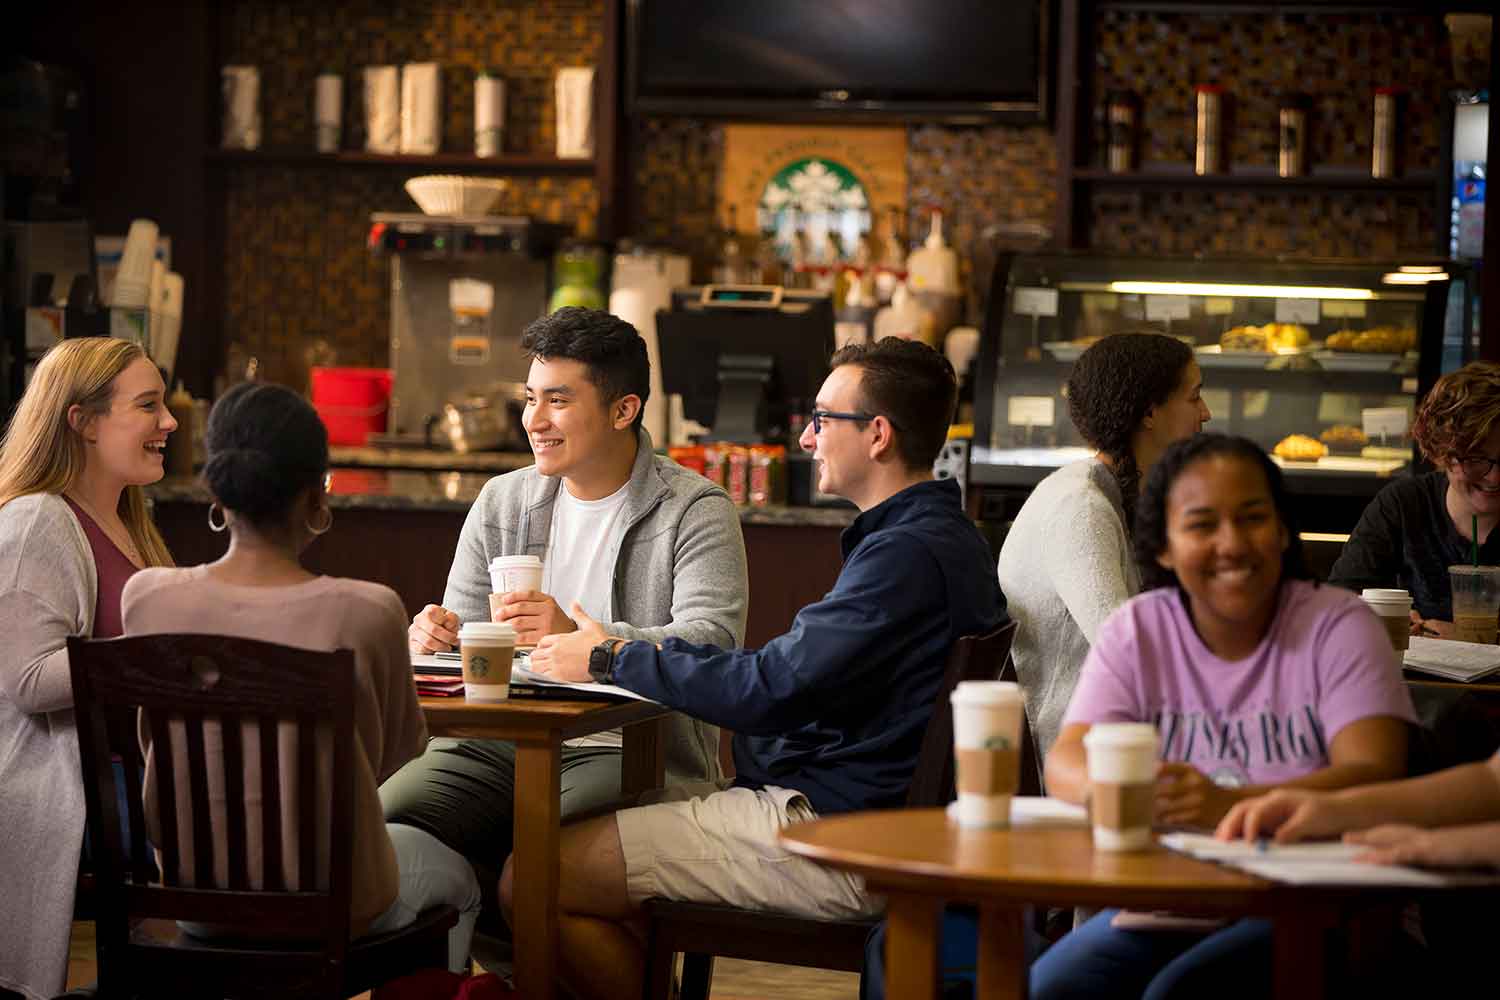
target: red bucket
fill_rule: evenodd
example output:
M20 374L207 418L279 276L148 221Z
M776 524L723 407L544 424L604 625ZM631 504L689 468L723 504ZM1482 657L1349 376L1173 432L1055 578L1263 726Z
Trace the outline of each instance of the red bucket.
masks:
M388 369L337 367L314 367L310 369L312 402L326 428L330 445L364 446L369 433L383 433L387 427L387 415L392 384L392 372Z

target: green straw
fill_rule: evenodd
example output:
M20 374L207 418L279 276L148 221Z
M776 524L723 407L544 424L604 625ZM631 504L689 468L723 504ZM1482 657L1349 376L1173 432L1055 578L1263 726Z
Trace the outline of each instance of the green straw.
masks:
M1477 512L1471 515L1471 543L1472 565L1477 568L1479 564L1478 542L1477 535Z

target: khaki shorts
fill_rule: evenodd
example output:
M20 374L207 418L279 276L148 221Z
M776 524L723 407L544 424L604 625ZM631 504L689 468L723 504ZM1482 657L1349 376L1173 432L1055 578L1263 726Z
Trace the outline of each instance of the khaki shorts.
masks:
M628 897L634 906L652 897L781 912L810 918L841 919L875 915L884 903L867 895L859 877L823 866L789 852L776 837L782 827L818 818L807 799L801 792L782 788L720 790L707 782L667 789L663 800L616 813L626 868Z

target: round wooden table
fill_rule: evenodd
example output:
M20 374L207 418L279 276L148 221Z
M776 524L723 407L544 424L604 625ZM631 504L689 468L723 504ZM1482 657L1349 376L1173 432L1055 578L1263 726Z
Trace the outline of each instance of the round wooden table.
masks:
M815 861L864 876L869 891L887 897L887 997L920 1000L936 996L938 984L938 932L944 902L975 904L980 910L977 998L1026 998L1029 982L1022 935L1027 905L1112 906L1214 916L1265 916L1274 919L1274 995L1279 999L1324 995L1323 931L1337 923L1337 896L1269 882L1155 847L1138 853L1094 852L1089 829L1040 823L1003 830L965 830L950 821L941 809L851 813L787 827L780 836L789 849Z

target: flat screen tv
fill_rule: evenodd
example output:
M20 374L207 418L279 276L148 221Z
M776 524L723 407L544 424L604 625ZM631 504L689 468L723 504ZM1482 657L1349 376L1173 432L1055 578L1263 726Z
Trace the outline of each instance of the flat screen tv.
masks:
M965 122L1038 122L1046 119L1049 63L1048 0L626 0L627 92L631 112L797 120L815 118Z

